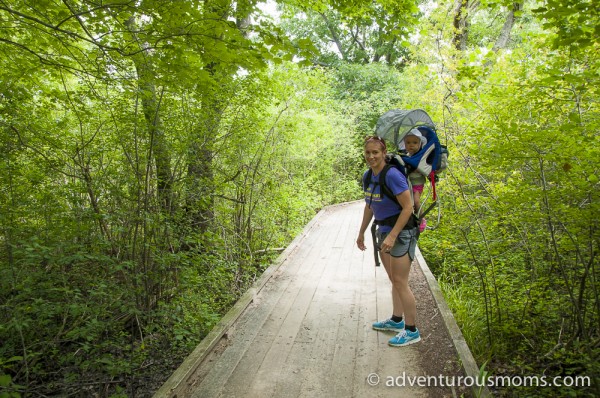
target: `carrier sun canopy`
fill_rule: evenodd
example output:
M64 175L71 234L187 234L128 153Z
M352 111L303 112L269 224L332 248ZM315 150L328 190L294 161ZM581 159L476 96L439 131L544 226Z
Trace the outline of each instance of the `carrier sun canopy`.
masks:
M429 116L425 111L419 109L411 110L401 110L395 109L387 112L378 119L375 129L375 134L387 141L391 141L398 147L399 143L412 128L420 126L426 126L435 131L435 125Z

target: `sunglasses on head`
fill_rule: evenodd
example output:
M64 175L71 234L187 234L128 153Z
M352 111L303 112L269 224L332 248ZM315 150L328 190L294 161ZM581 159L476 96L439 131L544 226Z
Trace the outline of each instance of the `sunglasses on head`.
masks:
M365 138L365 142L367 141L374 140L382 142L384 142L384 140L378 136L368 136L366 137Z
M384 151L388 150L386 144L384 140L378 136L367 136L365 139L365 145L370 142L374 141L375 142L379 142Z

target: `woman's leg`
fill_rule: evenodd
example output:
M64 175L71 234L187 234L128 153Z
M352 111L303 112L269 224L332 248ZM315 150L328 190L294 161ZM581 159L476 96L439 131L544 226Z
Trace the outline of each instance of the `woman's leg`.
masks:
M388 276L392 284L391 292L393 308L393 315L398 316L403 316L405 311L401 297L398 290L394 285L394 281L393 277L394 275L393 264L395 259L388 253L384 253L380 251L380 256L385 269Z
M408 254L401 257L393 257L388 255L390 264L390 271L387 275L391 275L392 287L394 293L391 295L399 302L404 314L405 324L413 326L416 324L416 304L414 296L408 282L411 264L411 261Z
M392 298L392 312L391 317L381 321L374 322L372 326L375 330L391 331L398 332L404 329L405 321L401 318L403 315L403 306L397 291L394 287L392 282L391 294ZM390 253L385 253L380 251L380 257L390 281L392 281L392 269L391 264L392 262Z
M393 346L404 346L421 341L420 333L416 326L416 304L414 296L408 282L412 260L410 258L414 256L418 234L415 228L411 230L403 230L400 234L397 242L389 253L380 253L386 271L392 283L392 298L394 315L399 316L401 311L404 318L400 326L393 327L400 332L387 343ZM374 329L381 330L390 330L390 327L385 327L384 323L389 323L389 321L374 323Z
M404 346L421 341L420 333L416 325L416 304L414 296L408 282L411 263L408 254L401 257L392 258L391 264L393 287L397 292L404 307L405 329L401 331L387 342L392 346Z

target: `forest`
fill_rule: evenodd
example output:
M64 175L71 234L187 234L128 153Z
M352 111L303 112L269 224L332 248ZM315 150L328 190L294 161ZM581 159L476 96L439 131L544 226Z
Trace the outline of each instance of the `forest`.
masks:
M361 199L360 176L366 167L362 154L364 137L373 133L376 120L389 109L425 109L436 123L441 142L449 148L450 162L438 186L441 204L440 227L426 231L418 242L483 373L498 375L586 376L590 385L555 388L510 387L492 391L496 397L600 396L600 286L598 217L600 209L600 10L595 0L278 0L265 3L253 0L0 0L0 397L92 396L103 397L150 397L279 253L323 206Z

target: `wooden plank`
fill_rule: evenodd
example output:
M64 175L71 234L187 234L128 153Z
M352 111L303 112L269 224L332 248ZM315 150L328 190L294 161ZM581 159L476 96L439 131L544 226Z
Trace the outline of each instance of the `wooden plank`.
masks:
M373 248L369 246L368 250L362 253L359 298L358 297L360 307L358 319L357 340L361 342L356 352L354 375L352 389L354 397L358 397L377 396L374 393L374 388L367 383L367 377L377 370L378 334L372 328L372 323L377 320L378 316L377 311L377 298L378 294L376 273L386 272L382 266L375 268L372 252Z
M290 244L286 249L267 270L266 269L257 281L237 302L202 341L154 395L153 398L176 397L179 389L185 387L184 384L189 382L190 378L204 359L217 344L225 333L237 319L245 309L252 301L254 297L264 286L281 265L283 265L286 261L299 246L316 224L321 214L327 210L324 209L316 216Z
M309 357L304 366L298 397L334 396L335 382L331 374L335 352L337 348L340 323L347 313L347 309L350 304L349 300L352 296L353 292L348 280L349 254L353 247L348 243L359 228L354 228L355 220L345 212L333 221L338 224L340 219L345 221L338 227L340 232L331 246L325 263L329 270L324 276L315 295L311 313L307 317L306 322L312 324L311 328L315 330L316 340L311 348ZM351 372L353 368L347 368Z
M283 350L274 350L280 354L275 359L266 359L261 363L260 376L246 392L250 396L274 396L279 397L298 396L305 369L309 366L307 353L314 349L315 344L319 339L317 332L323 325L314 324L314 318L319 315L318 303L321 299L321 291L330 276L324 273L317 279L314 272L310 275L313 293L309 300L304 317L300 319L300 323L296 322L295 337L290 347L289 340ZM334 267L330 267L331 257L338 258L337 254L331 252L331 247L336 239L337 234L346 230L345 225L340 225L338 219L344 219L338 215L339 207L336 207L335 217L326 217L321 220L320 227L329 230L328 235L311 243L320 245L323 249L315 261L324 272L336 272ZM338 226L333 229L334 233L330 230L333 226Z
M362 273L361 258L361 253L354 243L357 236L361 217L359 213L353 214L348 214L344 216L352 220L351 226L347 229L348 233L342 244L343 250L336 268L337 272L333 282L336 306L325 306L331 317L337 312L337 318L336 333L331 343L334 347L333 356L330 362L325 385L320 391L319 396L351 397L353 385L356 351L361 343L358 339L358 314L360 310L360 286L358 282Z
M235 389L238 385L242 385L254 378L256 370L256 361L265 356L270 345L261 343L261 339L268 341L273 337L263 332L269 329L268 324L274 309L282 306L282 300L287 300L286 296L289 292L290 286L295 291L293 274L301 275L308 271L300 266L304 260L311 257L315 251L320 249L316 246L306 245L296 251L294 259L287 264L284 275L277 279L277 283L271 283L271 289L258 297L255 306L247 312L245 319L228 336L234 343L224 351L220 360L198 386L194 396L217 396L222 390ZM252 358L254 365L242 363L243 373L235 376L239 383L227 383L228 380L244 356ZM312 239L318 239L325 233L323 229L317 229L311 236L307 235L305 241ZM322 212L318 217L320 219L326 212ZM228 396L236 396L237 393ZM247 385L242 388L247 389Z
M328 217L321 219L321 228L329 230L323 239L311 243L319 244L322 248L318 257L311 260L315 262L315 266L318 271L314 271L306 277L310 280L303 287L298 299L294 304L294 311L285 319L285 329L281 330L274 341L269 354L262 363L255 379L247 392L250 396L265 397L271 396L278 385L284 380L289 380L286 368L286 362L298 336L303 339L307 337L306 332L311 330L324 331L329 327L324 324L311 324L315 317L311 315L323 298L323 291L331 277L335 272L335 267L331 267L331 259L340 257L337 253L341 250L332 247L340 234L345 234L346 227L343 223L339 228L332 229L328 227L339 223L340 217ZM313 343L311 347L319 346L321 339L317 338ZM287 384L285 388L289 393L293 389ZM292 377L292 380L302 379L302 377ZM319 316L318 321L324 321L323 317Z
M440 344L449 347L444 327L429 323L423 336L425 342L407 347L391 347L386 343L394 334L371 330L372 321L389 317L391 313L391 285L383 267L374 268L372 248L365 252L358 251L355 242L362 213L362 203L357 202L328 208L316 217L314 227L288 259L256 294L218 345L189 378L194 384L179 390L181 397L314 397L318 396L345 397L400 397L453 396L449 389L404 386L386 387L386 377L425 375L427 370L437 373L449 369L444 366L430 366ZM411 286L418 287L420 294L427 297L418 297L420 310L429 314L427 320L442 318L431 316L434 302L420 268L415 264L411 272ZM378 386L368 385L367 378L371 373L378 373L382 380ZM460 372L456 357L440 358L441 364L451 363ZM435 336L436 346L428 345L429 336ZM429 362L421 362L424 354Z
M320 227L321 234L312 236L305 241L307 256L295 258L293 262L298 263L298 272L292 276L288 275L292 280L285 293L278 302L276 311L270 313L260 331L252 342L246 352L241 353L241 357L232 376L233 381L224 385L223 396L237 396L241 394L248 396L250 386L257 377L257 372L263 362L269 362L268 354L280 333L282 326L290 315L290 308L294 312L302 312L301 304L310 293L310 287L306 287L320 276L314 272L318 263L318 259L325 248L313 242L322 242L327 233L326 229ZM319 225L323 224L323 219L326 218L327 212L324 212L319 219ZM287 328L293 331L293 321Z
M309 284L301 288L286 316L282 318L283 322L274 321L272 327L276 333L270 334L264 339L257 343L269 343L268 351L261 362L257 363L258 367L257 371L252 381L247 385L240 383L237 390L246 390L247 396L258 397L268 397L273 386L281 376L281 370L284 365L290 350L295 339L301 329L301 324L310 305L311 300L314 294L314 284ZM314 276L318 279L321 275L317 271ZM248 356L248 360L252 361L253 357ZM325 268L317 268L320 272ZM280 328L276 328L280 322Z

